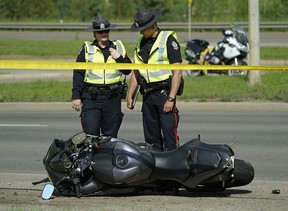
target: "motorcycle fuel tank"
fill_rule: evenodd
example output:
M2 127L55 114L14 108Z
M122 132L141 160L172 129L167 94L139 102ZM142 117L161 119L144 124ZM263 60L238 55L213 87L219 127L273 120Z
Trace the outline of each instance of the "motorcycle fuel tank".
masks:
M97 150L92 159L92 170L98 181L114 185L128 184L137 183L137 182L148 178L152 171L154 166L154 160L150 153L140 149L137 145L132 142L126 141L118 141L116 140L101 146Z

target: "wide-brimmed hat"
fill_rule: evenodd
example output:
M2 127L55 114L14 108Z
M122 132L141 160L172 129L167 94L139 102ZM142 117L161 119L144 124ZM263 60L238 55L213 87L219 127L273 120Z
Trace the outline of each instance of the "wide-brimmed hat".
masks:
M93 25L88 27L87 26L86 31L102 31L107 30L113 28L117 27L116 26L116 24L110 24L110 22L104 17L100 15L98 15L93 19L92 24Z
M144 30L145 29L151 26L159 20L161 15L161 12L156 10L155 11L151 10L138 10L138 11L134 17L134 22L131 27L131 31L135 31L135 32Z

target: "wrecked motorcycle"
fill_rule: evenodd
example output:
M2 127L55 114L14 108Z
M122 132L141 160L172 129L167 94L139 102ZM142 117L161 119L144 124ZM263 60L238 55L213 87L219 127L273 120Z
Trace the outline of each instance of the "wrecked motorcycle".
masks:
M254 167L248 162L234 158L234 153L230 146L223 144L206 144L200 140L200 136L182 145L178 148L171 151L161 152L153 150L149 144L143 143L137 143L127 140L102 136L97 137L89 136L81 131L65 141L55 138L43 160L44 165L48 175L47 179L50 183L44 188L42 197L47 199L54 195L79 197L89 195L112 195L122 193L136 193L140 191L150 190L155 191L164 191L184 189L188 191L193 191L202 190L208 191L223 190L234 187L247 185L254 179Z

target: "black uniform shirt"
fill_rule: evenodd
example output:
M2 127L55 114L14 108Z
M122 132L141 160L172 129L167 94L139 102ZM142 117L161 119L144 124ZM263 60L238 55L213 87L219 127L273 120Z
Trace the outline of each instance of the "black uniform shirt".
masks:
M167 53L170 65L171 64L180 62L181 64L182 60L179 42L173 37L175 36L171 35L168 37L167 44ZM148 63L149 55L152 47L158 36L160 32L160 29L156 38L143 38L141 41L140 46L140 50L139 54L142 58L144 62L144 63Z
M72 95L72 99L81 99L82 92L84 87L84 79L86 70L74 70L73 73L73 84ZM101 51L102 52L104 57L104 61L106 62L110 54L109 49L112 45L113 47L113 42L110 41L110 45L106 46L105 48L101 48L96 40L93 41L92 45L96 45ZM79 53L77 57L76 62L86 62L85 57L85 47L83 46ZM126 54L124 58L122 55L117 59L115 60L117 64L118 63L131 63L131 61L130 59ZM121 70L119 71L125 75L126 75L130 74L131 70Z

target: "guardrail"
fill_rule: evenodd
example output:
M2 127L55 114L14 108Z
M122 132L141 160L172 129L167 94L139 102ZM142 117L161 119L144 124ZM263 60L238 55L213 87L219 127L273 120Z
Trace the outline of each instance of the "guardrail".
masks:
M84 23L29 23L0 23L0 30L83 30L90 24ZM218 23L192 22L191 25L191 29L206 30L229 28L234 24L242 26L244 28L249 28L249 22L244 22L226 23L228 22ZM288 22L260 22L260 29L288 29ZM161 22L157 25L163 29L183 29L183 30L188 28L188 23L183 22L179 23L179 22ZM132 23L118 23L116 29L123 30L129 30Z

